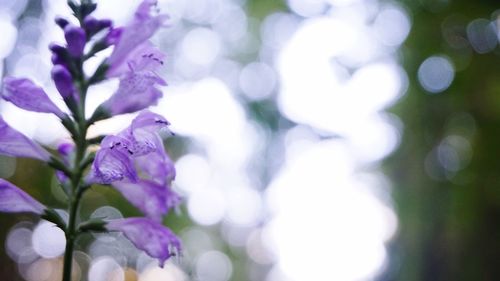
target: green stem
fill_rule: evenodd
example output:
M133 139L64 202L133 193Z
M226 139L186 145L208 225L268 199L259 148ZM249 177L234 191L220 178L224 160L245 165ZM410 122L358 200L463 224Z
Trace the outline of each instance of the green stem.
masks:
M82 192L78 191L75 197L72 201L70 205L70 209L68 226L66 230L66 245L64 258L63 275L63 281L70 281L71 279L72 268L74 247L76 238L76 234L75 229L77 214L82 193Z
M76 150L71 181L71 191L69 197L69 219L67 227L65 230L66 241L66 245L64 257L63 274L63 281L71 281L73 258L73 254L75 245L75 241L78 235L76 228L77 218L81 198L87 187L82 182L83 172L86 167L82 165L88 145L88 141L86 140L87 128L87 123L85 117L85 100L88 86L87 86L82 67L82 62L79 60L79 70L80 74L78 86L79 86L80 101L78 105L77 110L74 114L75 118L75 126L77 129L73 137L76 146Z

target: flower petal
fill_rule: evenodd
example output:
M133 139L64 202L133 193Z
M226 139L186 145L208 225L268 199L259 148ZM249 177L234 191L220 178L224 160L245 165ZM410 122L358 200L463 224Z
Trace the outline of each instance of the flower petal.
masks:
M155 85L159 79L156 75L149 73L137 73L131 72L120 79L119 87L117 91L105 102L101 105L112 115L116 115L135 112L146 108L152 105L156 105L159 99L163 95L161 91L155 87Z
M101 142L101 149L97 152L90 172L86 180L89 183L109 184L113 182L122 180L126 178L135 182L137 179L137 175L131 158L133 153L130 151L122 144L124 140L115 136L108 136Z
M126 57L119 63L111 64L109 68L106 73L107 77L118 77L130 71L155 71L160 67L164 65L165 53L161 51L149 41L145 41L145 42L136 47L128 53ZM160 84L165 84L164 80Z
M146 252L150 256L158 259L161 267L162 267L167 259L178 254L181 250L181 243L178 237L169 229L158 222L144 218L126 218L124 219L110 220L105 227L109 230L122 232L137 248Z
M16 157L23 157L39 159L39 160L46 161L50 160L50 154L44 149L39 145L18 131L9 126L0 116L0 154Z
M127 181L122 181L113 183L113 186L133 205L143 212L148 217L156 221L161 221L162 217L166 215L169 211L171 209L179 205L181 202L181 197L168 187L164 186L152 181L146 180L140 180L135 183Z
M0 178L0 212L7 212L11 213L28 212L37 214L41 215L44 211L46 207L25 192L16 186L9 182L5 180Z
M167 15L162 15L152 16L150 12L152 6L156 5L157 0L144 0L139 6L135 13L133 21L128 26L124 27L119 40L114 49L107 62L110 66L111 69L119 65L127 64L127 58L133 50L151 37L163 24L168 17Z
M20 108L31 111L49 113L53 113L62 119L64 117L64 113L52 102L43 89L34 84L31 80L23 78L5 77L3 81L4 84L3 89L1 94L4 99L11 102Z

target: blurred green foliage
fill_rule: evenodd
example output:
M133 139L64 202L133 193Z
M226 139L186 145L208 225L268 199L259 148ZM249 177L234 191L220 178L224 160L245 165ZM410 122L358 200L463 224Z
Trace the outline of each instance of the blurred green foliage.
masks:
M390 263L387 271L379 280L500 280L500 161L498 161L500 138L500 52L498 46L492 53L478 54L468 45L458 48L451 47L444 38L445 23L457 18L459 28L458 33L465 35L466 24L478 18L492 19L500 7L498 1L409 1L400 1L408 7L413 21L412 30L402 50L402 60L410 80L409 88L404 98L391 110L402 119L405 126L401 147L386 163L385 168L394 181L393 193L399 221L399 232L390 247ZM452 86L442 93L430 94L420 87L417 77L417 70L422 61L433 55L447 55L458 69ZM472 156L467 166L455 173L450 174L438 166L432 169L432 154L444 139L449 135L465 137L470 144Z

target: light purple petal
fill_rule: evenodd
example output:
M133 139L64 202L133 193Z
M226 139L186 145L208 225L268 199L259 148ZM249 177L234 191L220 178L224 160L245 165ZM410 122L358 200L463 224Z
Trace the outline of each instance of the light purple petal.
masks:
M169 210L177 206L181 203L181 199L179 195L174 192L170 188L148 180L140 180L135 183L124 181L113 183L113 186L133 205L143 212L148 217L159 222L169 211Z
M122 232L137 248L146 252L150 256L158 259L161 267L163 267L165 261L171 257L179 254L181 250L181 243L178 237L169 229L158 222L144 218L126 218L124 219L112 220L107 223L106 228L109 230Z
M163 143L158 133L162 128L166 128L170 123L161 115L145 110L140 113L132 122L130 126L118 135L129 140L129 148L133 151L135 156L138 157L163 148Z
M90 173L87 179L90 182L108 184L126 179L133 182L137 181L138 173L143 179L152 181L162 186L169 187L171 182L175 176L175 169L173 163L165 151L162 140L157 131L169 125L168 121L160 115L147 111L143 111L133 120L131 125L117 135L106 137L101 143L101 148L97 153Z
M97 152L89 174L86 180L89 183L109 184L113 182L122 180L126 178L132 181L137 181L137 175L132 160L133 152L128 150L121 138L113 136L108 136L101 142L101 149Z
M174 164L168 155L163 148L153 153L138 157L135 158L135 162L137 166L142 172L144 178L149 179L158 183L165 186L170 186L171 182L175 179L176 173L175 169Z
M136 47L128 53L126 57L119 63L110 64L110 66L106 74L108 78L109 77L118 77L130 71L155 71L160 67L164 65L164 60L166 55L156 47L149 41L145 41L145 42ZM161 80L160 84L165 84L165 82Z
M20 108L31 111L49 113L53 113L62 119L64 117L64 113L52 102L43 89L34 84L30 79L21 78L5 77L3 81L3 89L1 94L4 99L11 102Z
M16 186L9 182L5 180L0 178L0 212L18 213L23 212L28 212L37 214L41 214L45 211L45 206L40 203L33 198L25 192Z
M156 105L158 101L162 96L162 92L155 87L158 78L155 74L147 73L131 72L120 79L119 88L102 106L109 111L111 115L115 115L135 112L146 108L152 105Z
M39 145L18 131L12 128L0 117L0 154L16 157L22 157L33 158L38 159L44 161L48 161L50 158L50 154L44 149Z
M168 16L162 15L152 16L150 12L152 6L156 5L156 0L144 0L137 9L132 22L124 28L119 40L108 60L108 63L112 68L118 65L127 64L127 58L132 51L146 41L161 27Z

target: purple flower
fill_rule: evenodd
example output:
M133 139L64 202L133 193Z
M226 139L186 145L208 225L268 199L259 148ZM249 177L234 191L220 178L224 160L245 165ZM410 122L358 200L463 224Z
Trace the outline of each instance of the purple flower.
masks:
M160 149L163 149L163 143L161 138L157 132L163 128L165 128L170 124L163 116L147 111L142 111L132 122L130 126L117 135L127 140L127 146L133 153L135 157L141 156Z
M124 140L119 137L113 136L106 136L101 143L101 149L97 152L89 174L86 179L87 183L109 184L113 182L125 179L131 180L133 182L137 181L137 174L131 157L133 153L123 145Z
M25 157L38 159L44 161L50 161L50 154L44 149L39 145L18 131L12 128L0 117L0 154L16 157Z
M67 25L66 25L64 29L64 33L67 44L67 49L70 55L77 58L83 55L84 48L86 43L86 35L85 30L80 27L69 24Z
M49 113L53 113L59 117L64 118L65 114L53 103L43 89L37 86L29 79L21 78L5 77L3 81L4 85L1 94L2 98L10 102L23 109L31 111Z
M127 59L127 64L120 64L112 65L106 74L109 76L120 76L120 81L118 90L113 94L111 98L102 105L112 115L135 112L146 108L157 103L158 99L162 97L162 93L157 87L157 85L166 85L166 82L154 71L164 64L163 59L166 56L149 42L145 42L133 50Z
M104 184L111 184L118 190L135 206L148 216L156 220L167 214L170 209L180 204L181 198L171 190L171 182L175 177L175 169L173 163L164 150L163 143L158 131L169 125L168 121L160 115L147 111L143 111L133 120L130 126L115 136L109 136L102 141L101 148L97 153L88 178L89 182L96 182ZM141 179L136 175L141 174Z
M105 102L101 105L109 114L114 115L129 113L135 112L146 108L152 105L156 105L158 100L162 97L162 92L154 86L158 84L166 85L156 74L131 72L123 77L120 81L118 90Z
M0 178L0 212L7 212L11 213L28 212L34 213L40 215L44 213L45 206L40 203L16 186L5 180Z
M143 111L132 122L130 126L115 136L107 136L101 143L101 149L96 153L96 157L92 165L92 168L88 178L89 182L108 184L126 179L137 182L137 172L134 165L135 159L140 156L148 157L162 151L162 157L167 156L165 155L162 141L157 131L169 124L165 118L157 114L147 111ZM153 160L158 165L167 163L165 159ZM160 156L154 156L150 159L161 158Z
M126 218L124 219L110 220L105 227L109 230L122 232L137 248L146 252L150 256L158 259L161 267L163 267L166 260L167 260L171 257L179 254L181 250L181 244L179 238L169 229L158 222L144 218Z
M181 202L181 197L170 189L170 188L149 180L140 179L135 183L126 181L122 181L113 183L113 187L117 189L129 202L143 212L147 217L157 221L161 221L163 216L167 214L169 210L178 206Z
M130 24L123 28L118 41L114 49L107 62L110 66L108 73L108 77L116 76L115 69L127 65L133 51L147 41L163 24L168 17L167 15L159 15L155 16L151 15L150 10L158 2L155 0L144 0L139 6L135 13L134 18Z
M111 115L130 113L144 109L152 105L157 104L158 99L162 97L162 92L156 87L159 85L166 85L165 81L155 73L155 70L162 65L165 54L152 45L148 40L163 24L168 17L165 15L152 16L150 12L152 6L156 5L157 0L144 0L139 6L131 23L125 27L111 30L105 40L110 44L115 44L115 48L106 62L109 66L105 76L110 77L120 77L119 89L101 106Z
M57 64L52 68L51 75L57 89L65 101L72 98L76 101L80 101L75 87L73 83L73 79L71 74L65 66L60 64Z

